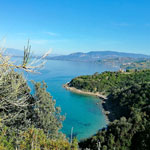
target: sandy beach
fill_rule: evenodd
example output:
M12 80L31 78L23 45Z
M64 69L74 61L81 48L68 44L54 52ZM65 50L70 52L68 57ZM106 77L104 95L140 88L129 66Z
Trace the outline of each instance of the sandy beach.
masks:
M73 87L69 87L68 83L67 83L63 85L64 89L65 87L66 89L76 93L88 95L96 96L104 100L108 99L106 98L108 97L97 92L96 93L84 91L79 89L77 89Z

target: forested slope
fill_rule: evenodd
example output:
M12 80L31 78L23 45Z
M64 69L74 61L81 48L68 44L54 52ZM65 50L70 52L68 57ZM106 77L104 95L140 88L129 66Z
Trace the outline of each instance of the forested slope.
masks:
M22 64L14 64L8 56L4 56L0 48L0 150L61 150L78 150L78 144L75 139L70 143L69 141L61 131L62 125L64 118L60 113L61 111L60 107L55 107L55 102L52 97L47 91L47 86L45 82L39 83L41 82L32 82L34 88L34 92L32 94L26 80L23 74L23 71L30 72L35 72L34 68L37 68L37 66L33 66L32 67L33 63L29 64L30 49L29 42L27 46L24 51L24 56ZM35 60L38 62L38 66L40 66L39 60Z
M110 98L106 101L107 105L111 105L112 113L116 113L115 114L117 120L114 121L108 124L107 128L105 128L101 130L95 135L88 139L83 140L79 144L83 149L88 148L95 150L99 148L103 150L114 150L112 149L119 150L149 150L150 148L150 142L149 144L150 138L150 91L149 74L149 70L144 70L146 71L141 71L132 73L126 75L130 78L123 80L125 82L123 85L127 84L126 88L122 89L117 88L118 90L114 90L110 93L109 97ZM129 83L133 83L132 85Z
M145 70L141 71L136 71L124 72L120 71L116 72L111 72L107 71L100 74L98 73L93 74L95 75L86 75L77 77L71 80L71 81L68 85L71 87L76 87L74 88L80 89L86 91L95 92L99 92L105 95L108 95L112 93L112 92L116 92L121 91L127 89L135 84L146 83L150 82L150 70Z

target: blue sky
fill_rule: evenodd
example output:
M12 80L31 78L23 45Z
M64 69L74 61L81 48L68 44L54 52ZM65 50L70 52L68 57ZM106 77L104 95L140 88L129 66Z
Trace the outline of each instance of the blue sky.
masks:
M27 42L28 37L32 46L32 50L36 53L41 53L45 52L51 48L53 49L53 53L58 54L67 54L80 51L84 52L93 51L111 50L115 51L139 53L150 54L150 0L0 0L0 38L6 37L6 42L5 46L8 47L20 49L23 49L23 47Z

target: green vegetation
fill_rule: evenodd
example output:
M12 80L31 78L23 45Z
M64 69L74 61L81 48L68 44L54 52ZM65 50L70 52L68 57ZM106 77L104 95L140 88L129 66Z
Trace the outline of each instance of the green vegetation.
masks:
M60 132L64 118L60 113L61 109L55 106L55 102L52 98L50 94L46 90L47 86L46 83L32 82L34 86L34 92L32 95L26 80L22 73L16 72L16 69L22 69L28 72L32 72L37 66L34 66L28 65L29 61L30 45L29 47L29 43L26 49L25 47L25 51L22 65L16 65L11 62L8 56L4 56L0 52L0 120L1 118L0 125L0 150L43 150L75 150L79 147L76 138L70 143L63 133ZM39 61L37 65L40 66Z
M0 149L3 150L17 150L15 149L22 150L40 150L44 149L49 150L72 150L70 149L76 150L77 148L77 142L75 142L71 144L68 141L65 137L61 137L56 139L52 139L48 137L47 136L43 131L42 129L36 128L29 128L25 131L18 134L15 134L17 133L10 131L8 127L3 127L2 125L0 133Z
M60 130L61 129L64 118L60 113L61 111L60 107L56 107L55 103L50 94L46 91L47 87L46 83L32 82L34 86L34 91L32 94L22 73L16 72L16 69L22 69L28 72L32 72L36 67L28 65L29 64L30 48L29 43L26 49L25 47L25 51L22 65L15 65L9 61L9 58L0 54L0 150L43 150L78 150L78 143L76 139L74 139L70 142ZM112 112L108 115L114 115L116 120L112 117L112 122L109 123L107 127L101 130L95 135L80 142L79 145L82 149L90 148L92 150L140 150L149 150L150 148L150 96L150 70L132 71L128 70L125 72L121 71L115 72L105 72L101 74L97 73L93 75L81 76L72 80L68 85L85 91L96 92L107 95L110 98L102 105Z
M115 72L105 72L101 74L96 73L90 76L81 76L74 79L68 84L80 89L89 91L94 92L98 92L102 93L107 94L109 98L105 102L103 106L111 112L108 116L111 117L111 115L115 116L116 121L114 118L109 118L114 122L110 122L108 126L100 131L95 135L90 138L84 140L79 143L79 146L84 149L89 148L93 150L97 150L98 148L101 150L114 150L112 149L119 150L150 150L150 145L148 141L150 141L150 100L150 70L141 70L143 71Z
M111 96L112 97L108 100L114 102L119 109L116 110L116 114L120 115L119 120L115 120L115 121L109 124L107 128L100 131L94 136L86 140L81 142L80 145L83 148L87 147L92 149L96 149L97 143L100 142L101 148L103 150L115 149L116 150L148 150L150 149L150 145L148 141L150 140L150 114L149 116L150 108L150 85L149 83L147 84L143 84L135 86ZM126 117L121 117L124 116Z
M111 94L112 92L116 92L121 91L127 89L135 84L140 83L146 83L150 82L150 70L144 70L142 71L135 71L125 72L121 71L115 72L104 72L101 74L96 73L93 75L80 76L73 79L72 80L69 84L70 87L75 87L75 88L83 90L83 91L98 92L102 94L107 95Z

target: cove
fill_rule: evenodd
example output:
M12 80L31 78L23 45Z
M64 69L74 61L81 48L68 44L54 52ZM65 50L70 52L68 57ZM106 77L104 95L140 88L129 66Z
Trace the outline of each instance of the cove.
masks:
M71 130L72 126L73 128L73 136L77 136L78 140L82 139L87 138L94 134L100 129L104 127L106 127L106 119L103 113L102 114L102 109L100 105L96 105L101 100L97 98L92 96L82 95L70 92L63 88L63 84L64 84L68 82L73 78L80 75L89 75L98 72L100 73L104 71L113 71L119 69L117 68L112 68L111 66L107 66L98 64L90 63L79 62L65 61L52 60L48 60L45 66L41 71L40 69L40 74L26 74L26 78L29 80L31 79L37 81L44 81L46 82L48 86L47 90L56 101L56 106L60 106L61 108L62 114L66 116L66 118L63 124L62 132L66 134L68 138L69 136L70 138Z

